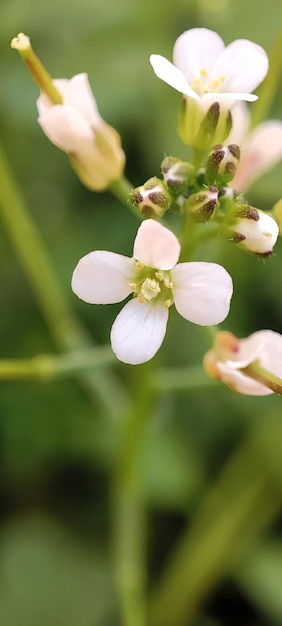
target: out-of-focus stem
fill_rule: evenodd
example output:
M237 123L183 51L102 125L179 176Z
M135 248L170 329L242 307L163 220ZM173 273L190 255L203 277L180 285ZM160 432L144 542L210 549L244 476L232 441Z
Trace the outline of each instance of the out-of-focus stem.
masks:
M150 383L151 363L138 367L136 393L134 397L134 405L121 425L119 445L119 452L113 490L113 521L114 525L113 534L116 579L119 594L123 626L147 626L147 608L145 602L146 570L145 557L146 520L142 492L140 462L144 440L144 431L148 416L151 412L152 396L152 391Z
M56 274L50 262L42 240L28 212L11 172L4 154L0 146L0 215L28 278L43 316L55 343L59 350L73 352L93 346L93 342L71 311L68 299L57 279ZM89 393L100 399L109 414L113 417L119 415L127 404L127 395L123 387L110 371L96 371L95 372L87 371L80 375L81 380L87 388Z

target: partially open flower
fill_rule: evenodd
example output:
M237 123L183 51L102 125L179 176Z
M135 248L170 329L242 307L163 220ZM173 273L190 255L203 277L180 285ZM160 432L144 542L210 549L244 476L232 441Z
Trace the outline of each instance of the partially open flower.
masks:
M156 353L164 340L168 318L169 307L174 303L177 310L185 319L200 325L213 325L221 322L228 315L232 290L232 279L225 269L218 264L203 262L193 262L177 264L180 252L180 244L172 232L155 220L149 219L142 223L138 230L134 245L132 258L106 251L99 250L89 253L80 260L74 271L72 279L72 288L78 297L91 304L109 304L121 301L132 293L136 296L126 303L114 322L111 332L111 342L113 351L120 360L130 364L137 364L149 361Z
M247 338L241 340L231 333L226 331L219 332L216 337L213 348L205 355L203 364L208 375L223 382L233 390L240 394L261 396L273 393L276 389L272 385L274 377L282 377L282 335L276 332L269 330L263 330L254 333Z
M98 111L97 105L89 85L87 74L83 73L75 76L71 80L61 79L56 79L52 81L62 98L62 104L54 104L43 91L37 101L37 106L39 114L38 121L45 134L55 145L69 154L72 165L79 177L86 186L95 191L101 191L105 189L114 181L122 176L125 160L125 156L121 146L120 137L118 133L102 119Z
M232 110L232 118L233 122L231 132L228 138L228 142L234 142L240 144L241 152L240 161L238 165L236 174L229 186L239 191L244 191L251 186L253 182L274 166L278 161L282 159L282 122L277 120L269 120L260 124L252 130L249 130L250 124L250 117L245 102L238 102Z
M151 55L150 61L157 76L183 94L187 105L182 117L186 116L185 124L182 118L180 130L182 139L188 144L195 145L202 121L204 117L216 102L219 106L219 115L214 131L218 130L213 137L213 144L223 142L230 130L226 113L237 100L255 101L258 97L251 93L264 79L268 70L268 59L264 50L259 46L251 41L242 39L234 41L226 47L217 33L206 28L194 28L183 33L176 41L173 51L173 64L163 57L155 54Z

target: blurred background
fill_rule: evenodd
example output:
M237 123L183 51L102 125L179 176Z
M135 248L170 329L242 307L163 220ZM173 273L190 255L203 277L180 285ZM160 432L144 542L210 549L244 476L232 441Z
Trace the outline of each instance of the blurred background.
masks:
M135 187L160 171L160 163L167 154L188 160L189 154L175 132L180 95L155 78L148 61L152 51L171 58L174 41L183 30L201 25L218 31L227 43L239 37L253 40L270 52L282 22L281 0L236 0L174 0L173 4L157 0L82 0L70 3L66 0L2 0L0 10L0 118L2 146L32 219L36 224L70 305L98 344L107 344L111 325L120 306L92 307L78 300L70 291L70 277L79 257L98 247L130 255L138 223L134 216L108 193L94 194L82 186L70 167L67 158L49 142L36 122L38 91L17 53L9 48L10 40L21 31L30 36L34 49L53 77L68 78L79 72L87 72L103 118L120 132L127 157L126 174ZM183 614L174 621L153 619L151 626L282 626L282 532L281 503L282 479L282 401L279 397L243 398L216 384L203 390L169 390L164 384L138 440L138 466L139 496L146 519L146 556L150 596L155 607L166 597L168 615L173 615L174 605L183 604ZM0 381L0 625L9 626L123 626L113 564L113 493L117 462L117 437L98 398L92 400L75 378L55 381ZM267 327L282 333L281 242L276 245L274 256L265 261L244 253L227 242L217 241L198 253L196 258L222 263L233 277L235 290L230 315L222 326L241 337ZM0 276L1 291L0 358L24 358L57 351L0 214ZM202 332L172 312L165 341L156 360L158 368L200 365L209 344ZM253 205L268 211L281 196L281 163L250 189L246 197ZM179 584L161 597L161 578L178 546L189 564L178 574ZM133 368L114 363L114 373L133 399L139 376L150 375L150 366ZM281 119L282 82L268 116Z

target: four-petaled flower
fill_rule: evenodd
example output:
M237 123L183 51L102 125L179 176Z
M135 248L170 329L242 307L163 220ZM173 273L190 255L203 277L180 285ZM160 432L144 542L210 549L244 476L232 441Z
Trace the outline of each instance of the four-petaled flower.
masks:
M204 367L208 374L213 378L219 379L233 390L240 394L261 396L273 393L272 389L254 379L242 371L249 366L255 363L260 367L277 377L282 377L282 335L276 332L269 330L261 330L244 339L239 339L231 333L226 331L219 332L216 337L213 348L204 356Z
M112 348L118 359L130 364L138 364L148 361L156 354L164 339L168 318L168 309L174 303L177 310L185 319L200 325L214 325L224 320L228 314L232 292L232 279L225 269L218 264L205 262L190 262L177 264L180 252L180 245L175 235L169 229L149 218L140 225L135 240L132 258L111 252L100 250L89 253L80 260L74 271L72 279L72 288L78 297L91 304L109 304L121 301L132 293L136 296L126 303L114 322L111 332L111 340Z
M53 83L62 97L63 104L53 104L47 95L43 91L37 101L37 106L39 114L38 121L45 134L55 145L69 154L74 169L84 184L92 190L101 191L105 189L114 181L122 177L125 160L125 156L121 146L119 134L103 120L98 111L97 105L89 85L87 74L81 73L70 79L54 79Z
M237 100L255 101L258 97L251 93L262 81L265 77L268 69L268 59L264 50L258 45L248 40L243 39L235 40L225 48L223 41L217 33L205 28L193 28L180 35L175 43L173 51L173 64L160 55L151 54L150 61L157 76L183 94L206 105L215 102L225 102L232 103Z
M251 93L265 77L268 69L268 59L264 50L259 46L251 41L242 39L234 41L226 47L220 36L216 32L203 28L194 28L183 33L176 41L173 51L173 58L174 64L162 56L155 54L150 55L150 61L156 75L183 95L183 100L179 118L178 128L181 139L186 143L202 150L206 150L217 144L222 143L230 132L232 123L230 112L233 104L239 100L254 101L258 97Z

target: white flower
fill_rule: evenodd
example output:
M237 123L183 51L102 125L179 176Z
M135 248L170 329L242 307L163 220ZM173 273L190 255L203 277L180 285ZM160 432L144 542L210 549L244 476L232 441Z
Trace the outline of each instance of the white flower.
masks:
M244 191L251 186L253 182L278 162L282 157L282 122L275 120L269 120L260 124L251 131L249 130L250 124L250 117L246 106L243 102L239 102L232 110L232 130L227 141L233 143L240 145L241 151L240 161L238 165L236 175L229 185L234 189L240 191Z
M275 219L269 214L248 205L242 205L241 209L239 208L238 213L239 215L234 222L232 226L232 238L238 245L253 253L264 256L269 256L273 253L273 248L277 240L279 233L279 228Z
M248 40L243 39L234 41L226 47L220 37L216 32L203 28L195 28L187 31L177 38L173 51L173 64L163 57L155 54L151 55L150 60L156 75L178 91L206 106L215 102L232 103L237 100L255 101L257 97L251 93L264 79L268 70L268 59L264 50L258 45Z
M168 308L174 303L177 310L185 319L200 325L213 325L222 321L228 315L232 290L232 279L224 268L214 263L194 262L177 264L180 252L180 245L175 235L165 227L151 218L140 224L134 244L133 258L105 251L94 251L83 257L75 268L72 279L72 288L78 297L91 304L109 304L121 301L132 293L136 296L126 303L114 322L111 332L111 342L113 351L120 360L130 364L137 364L149 361L156 353L164 340L168 318Z
M194 28L183 33L176 41L173 51L173 64L162 56L154 54L150 56L150 61L156 75L184 95L178 122L178 129L181 139L186 143L200 150L206 150L224 141L231 129L230 109L237 100L255 101L258 97L251 93L265 77L268 69L268 59L264 49L248 40L236 40L226 47L217 33L206 28Z
M208 352L204 358L204 366L207 372L212 378L216 378L221 380L233 390L241 394L258 396L271 394L274 391L241 371L255 362L262 368L271 374L281 378L282 376L282 335L270 330L263 330L254 333L247 338L240 340L231 333L224 331L218 333L213 349Z
M76 75L71 79L56 79L52 81L63 99L63 104L53 104L46 94L42 93L36 102L39 114L38 121L45 134L55 145L69 154L73 167L84 184L95 191L100 191L107 188L111 182L120 178L123 172L125 160L125 156L120 144L120 138L117 132L102 119L98 111L96 102L90 88L86 73Z

